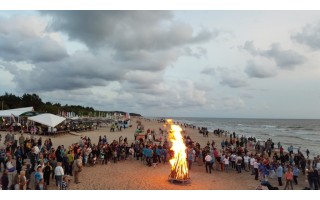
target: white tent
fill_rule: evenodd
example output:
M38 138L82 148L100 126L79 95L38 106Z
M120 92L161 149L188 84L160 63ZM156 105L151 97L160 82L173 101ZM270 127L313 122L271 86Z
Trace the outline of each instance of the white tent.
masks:
M20 108L5 110L0 110L0 117L11 117L9 116L13 115L17 117L23 113L26 112L30 111L34 111L33 107L23 107L25 108Z
M66 118L58 116L53 114L47 113L43 114L41 114L36 116L30 117L28 117L28 120L34 121L47 126L54 127L56 126L65 120L66 120Z

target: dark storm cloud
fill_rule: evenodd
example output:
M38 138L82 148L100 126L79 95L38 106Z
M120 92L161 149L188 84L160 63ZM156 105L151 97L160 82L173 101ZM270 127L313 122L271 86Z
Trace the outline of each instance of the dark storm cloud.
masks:
M245 73L250 77L255 78L267 78L272 77L276 75L276 69L271 66L264 66L257 64L256 63L252 61L248 61L247 65L245 69Z
M320 48L320 33L319 35L320 29L320 22L318 22L318 23L314 25L308 24L307 25L303 27L301 31L292 35L291 34L291 39L301 44L302 44L306 45L315 50L319 50Z
M306 60L306 58L298 53L292 50L282 50L279 44L275 43L271 44L270 49L268 50L261 50L254 47L253 41L246 41L243 47L242 48L250 53L255 56L260 56L268 58L274 60L279 68L284 69L292 69L297 66L304 64Z
M202 29L197 33L195 33L193 28L188 24L181 22L173 21L173 14L169 11L42 11L42 13L53 17L53 21L50 28L56 31L61 31L66 33L70 39L81 41L91 48L104 47L106 46L121 51L144 50L153 51L167 49L174 47L183 45L187 43L195 43L207 41L218 33L214 33L206 29Z
M114 61L118 63L123 67L121 68L125 68L129 70L137 70L154 71L152 72L160 71L164 69L172 62L176 61L179 55L179 51L175 49L172 50L152 52L151 52L140 50L142 51L134 51L120 52L116 53L113 57Z
M68 56L66 51L64 47L56 41L50 37L41 33L37 32L38 26L37 18L17 16L9 19L4 18L0 18L0 56L3 60L8 61L23 61L35 63L40 62L47 62L60 60ZM27 29L25 24L30 24ZM33 31L29 29L36 29Z
M88 52L77 52L76 54L60 62L40 63L30 70L15 70L14 79L22 91L51 91L60 89L65 90L69 90L83 88L88 88L92 86L106 86L108 81L112 81L119 80L126 73L115 66L107 59L102 56L94 56ZM13 66L9 65L8 64L7 69L12 71Z
M112 82L120 82L120 90L127 91L131 94L160 95L164 94L167 89L166 85L162 83L163 79L163 71L184 55L198 57L206 56L207 51L198 44L208 41L220 33L212 32L205 28L195 29L188 24L174 19L173 13L166 11L41 11L49 20L49 24L45 21L41 25L41 29L35 32L27 25L27 31L20 31L25 35L20 37L25 48L14 48L14 40L2 40L7 42L3 47L7 53L16 54L13 66L11 70L8 62L3 65L8 71L14 71L13 79L21 91L28 92L66 90L76 90L108 85ZM89 50L77 51L67 56L65 48L48 37L52 32L62 38L61 33L65 33L69 41L76 41L86 45ZM33 64L31 69L24 69L19 66L18 60ZM189 47L193 49L186 55L184 50ZM62 44L73 48L72 44ZM40 26L36 23L34 29ZM15 32L9 31L13 36ZM19 56L19 51L24 52ZM4 33L1 37L7 37ZM36 16L34 19L41 20Z

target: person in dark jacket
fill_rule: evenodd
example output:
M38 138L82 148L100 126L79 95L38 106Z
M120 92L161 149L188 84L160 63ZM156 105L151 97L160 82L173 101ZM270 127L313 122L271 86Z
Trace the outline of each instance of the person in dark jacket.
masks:
M34 148L32 148L30 155L31 168L31 172L34 172L35 171L35 167L37 162L37 155L34 151Z
M314 185L313 181L314 177L313 179L314 175L312 167L311 169L308 169L307 172L307 176L310 190L311 188L312 190Z
M20 174L20 172L22 169L22 163L23 165L22 160L22 159L19 155L16 159L16 169L18 174Z
M318 170L314 168L313 173L313 181L314 189L317 190L319 189L319 175Z
M8 190L9 181L8 176L8 171L5 169L3 172L2 177L1 175L1 180L2 190Z
M45 185L49 185L50 183L50 176L52 172L52 168L49 164L49 162L46 162L45 166L43 170L44 182L47 184Z
M55 150L55 154L57 161L58 162L62 162L63 161L63 157L61 155L61 146L58 146L56 152Z

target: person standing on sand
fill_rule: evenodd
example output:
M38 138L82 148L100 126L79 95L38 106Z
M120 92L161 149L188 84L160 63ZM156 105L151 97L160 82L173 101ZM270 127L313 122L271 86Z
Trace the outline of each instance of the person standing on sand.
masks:
M281 164L279 162L276 173L277 174L278 182L278 186L282 186L282 180L283 172L283 168Z
M43 175L41 166L38 166L37 169L36 173L34 175L34 184L35 182L34 187L35 185L34 189L35 188L40 184L40 180L44 179L43 178Z
M47 184L45 185L49 185L50 183L50 176L52 172L52 168L49 163L48 161L47 161L43 170L44 182Z
M307 158L309 158L310 151L308 149L306 150Z
M188 165L188 169L191 170L193 159L194 161L194 155L193 148L191 146L190 144L187 150L187 157Z
M318 190L319 188L319 173L317 169L315 167L313 170L313 177L312 175L313 179L313 185L315 190Z
M244 157L243 156L244 162L244 170L248 172L250 168L249 163L250 158L246 153Z
M236 169L238 173L241 173L241 168L242 158L240 154L238 154L238 156L236 158Z
M8 176L8 172L5 168L4 170L1 177L1 182L2 190L8 190L9 180Z
M64 175L64 171L61 165L63 164L60 162L58 162L56 167L54 171L55 174L56 184L57 187L60 188L62 180L62 178Z
M255 176L255 180L258 180L259 173L258 169L260 164L258 159L255 159L254 166Z
M207 155L205 157L205 161L206 165L205 163L206 171L208 174L208 170L211 175L211 170L212 166L211 162L212 158L209 154L208 152Z
M251 169L251 175L254 175L255 173L254 165L255 159L251 153L250 163Z
M26 190L27 180L25 174L26 173L23 169L21 172L20 170L19 181L19 190Z
M298 185L298 180L297 179L300 172L300 171L297 166L294 166L293 169L293 178L295 185Z
M293 179L293 175L291 167L288 167L288 171L285 173L286 184L284 190L286 190L288 186L288 190L289 188L289 184L290 184L292 191L293 189L293 183L292 185Z
M229 157L226 153L224 160L223 159L224 164L224 168L225 172L228 172L229 164Z
M74 177L74 181L76 184L80 183L79 180L79 174L82 170L82 159L80 155L76 160L75 159L72 166Z
M202 155L203 157L202 152L203 151L201 147L198 154L198 160L197 158L198 166L202 166L203 164L203 159Z

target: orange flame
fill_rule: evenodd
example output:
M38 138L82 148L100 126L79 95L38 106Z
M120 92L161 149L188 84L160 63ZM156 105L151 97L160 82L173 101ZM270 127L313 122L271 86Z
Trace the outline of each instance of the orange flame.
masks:
M170 134L169 138L172 143L171 151L172 149L174 152L174 157L171 159L169 161L171 165L171 170L170 177L179 180L184 180L189 179L189 175L188 171L187 162L186 147L184 143L183 138L181 134L182 129L178 125L174 125L172 124L172 120L167 120L167 122L170 126Z

